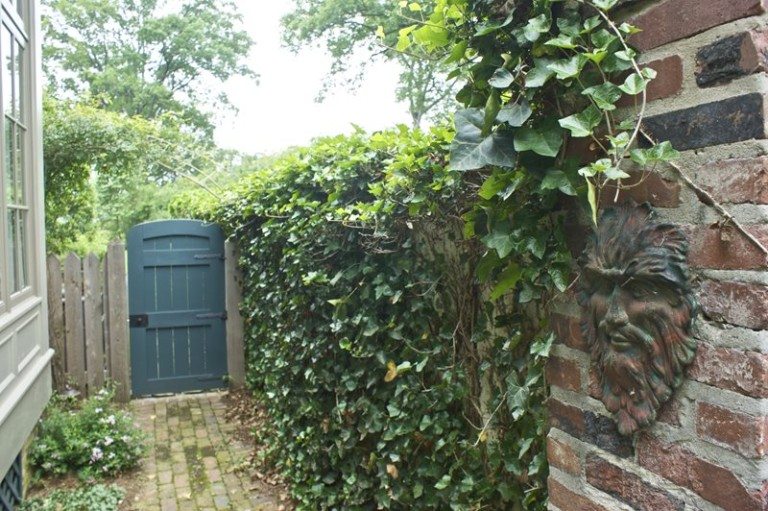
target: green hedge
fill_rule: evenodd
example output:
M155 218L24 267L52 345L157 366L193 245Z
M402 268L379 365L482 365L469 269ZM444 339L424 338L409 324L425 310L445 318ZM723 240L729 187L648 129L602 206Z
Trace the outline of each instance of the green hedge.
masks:
M268 456L288 479L300 509L466 509L543 510L546 504L543 401L547 397L541 369L552 342L536 315L524 314L518 299L492 302L476 275L499 257L480 242L482 209L474 206L483 174L448 171L446 160L452 133L438 128L427 134L401 129L382 133L325 139L276 161L270 169L249 176L217 201L197 195L177 198L175 213L213 219L222 224L239 243L244 277L243 313L247 323L248 382L266 406L272 421L260 433L270 449ZM521 233L511 233L505 256L533 257ZM541 196L520 195L515 206L532 215ZM517 232L541 231L541 226L520 224ZM533 250L541 258L549 250Z

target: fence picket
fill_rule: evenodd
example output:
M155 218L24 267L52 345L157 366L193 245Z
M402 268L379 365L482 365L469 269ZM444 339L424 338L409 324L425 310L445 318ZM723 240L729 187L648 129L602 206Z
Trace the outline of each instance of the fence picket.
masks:
M66 372L71 382L77 390L84 394L86 390L85 367L84 324L82 294L82 280L81 259L71 252L66 259L64 267L65 295L65 328L66 350Z
M124 244L115 242L109 245L105 264L107 274L106 289L105 293L108 297L108 307L105 313L109 334L111 378L119 384L115 395L120 402L128 402L131 394L130 373L130 361L128 317L128 306L127 299L128 295Z
M52 375L54 388L58 391L63 391L66 386L66 373L65 369L66 354L64 312L62 291L63 287L61 264L58 257L52 255L47 258L48 315L50 344L55 351L55 355L52 362Z
M94 254L89 254L83 261L83 298L85 327L84 325L86 353L86 369L89 395L93 394L104 385L104 356L103 337L102 316L99 310L99 304L101 297L100 263L98 257Z
M227 347L228 369L231 384L233 388L244 388L245 380L244 339L244 328L243 319L240 314L239 309L241 301L241 291L240 284L241 278L238 262L239 256L235 242L227 241L225 245L225 277L227 321Z

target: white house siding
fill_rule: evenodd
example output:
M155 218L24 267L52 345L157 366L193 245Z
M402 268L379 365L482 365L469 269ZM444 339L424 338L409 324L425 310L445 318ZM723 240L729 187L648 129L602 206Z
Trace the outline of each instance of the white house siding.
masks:
M40 11L39 0L2 0L3 7L23 5L25 9L28 54L24 98L28 103L25 119L26 129L24 173L27 183L27 193L29 241L27 245L29 261L29 289L16 295L15 299L6 292L6 305L0 312L0 479L7 472L35 426L51 394L51 380L50 363L53 353L49 348L48 337L46 293L43 196L42 141L42 84L40 34ZM4 238L0 243L0 248L5 246Z

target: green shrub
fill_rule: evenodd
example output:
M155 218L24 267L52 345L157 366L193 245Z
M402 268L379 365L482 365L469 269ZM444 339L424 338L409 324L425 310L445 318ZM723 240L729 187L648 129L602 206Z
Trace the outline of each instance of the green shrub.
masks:
M83 478L95 478L111 476L136 466L144 452L144 436L134 423L130 414L113 405L114 389L107 387L83 402L57 395L51 400L38 427L37 435L29 450L30 463L38 475L64 475L73 471Z
M45 497L33 499L26 502L21 506L20 511L117 511L125 495L125 491L117 485L110 485L96 484L77 489L69 490L55 490Z
M259 432L270 459L288 479L300 509L543 510L546 504L545 389L542 367L553 340L535 306L553 286L552 278L568 271L559 221L541 213L552 206L558 191L529 192L542 177L507 182L504 187L517 187L518 195L506 213L507 230L504 239L488 239L489 225L499 221L469 207L485 174L452 171L445 165L452 132L439 128L427 133L398 130L325 139L276 161L270 170L252 175L228 192L220 205L194 196L178 197L176 211L216 221L228 229L241 248L249 384L262 399L272 420ZM506 288L490 284L502 280Z

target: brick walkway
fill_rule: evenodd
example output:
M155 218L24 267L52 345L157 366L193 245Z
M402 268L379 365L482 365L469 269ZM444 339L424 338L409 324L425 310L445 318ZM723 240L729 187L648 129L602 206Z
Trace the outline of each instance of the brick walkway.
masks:
M223 392L137 400L132 405L137 421L149 437L150 451L143 465L138 492L129 504L130 511L207 511L211 510L254 511L271 511L280 509L277 498L254 488L263 488L251 480L246 461L251 450L234 436L236 426L227 422L225 416L226 406L222 399Z

